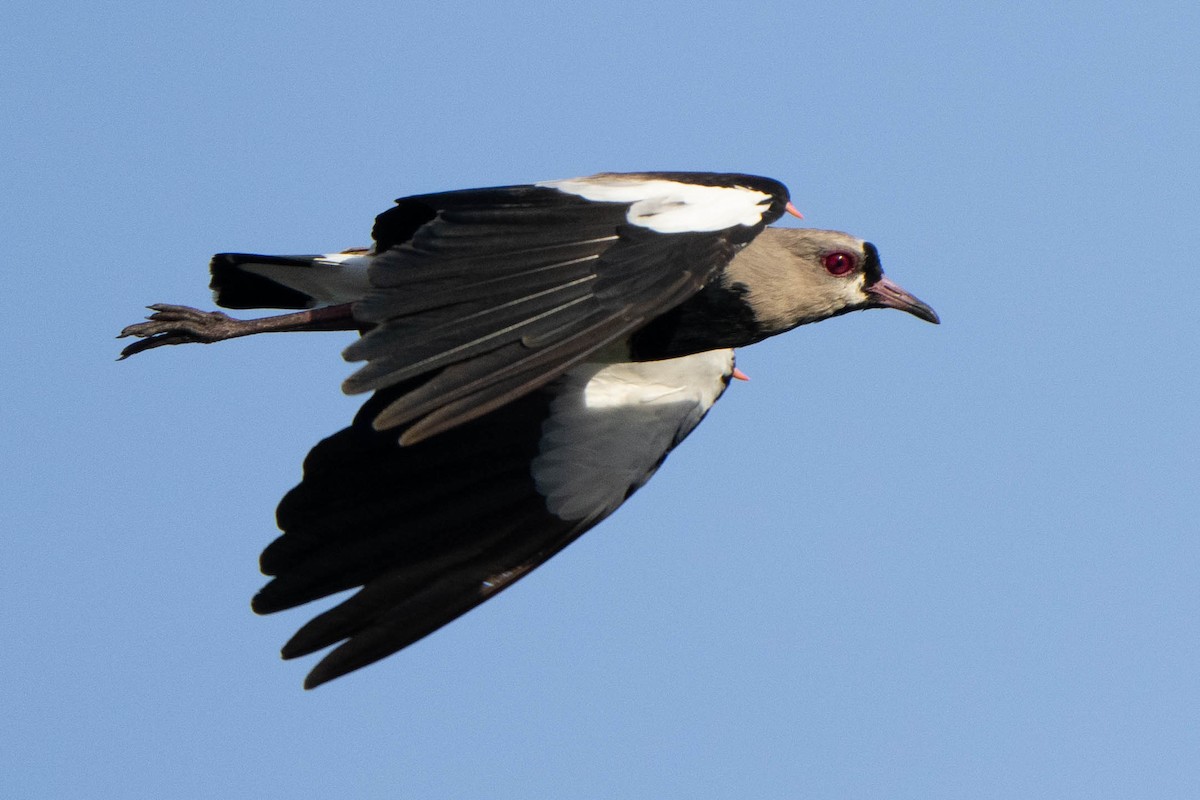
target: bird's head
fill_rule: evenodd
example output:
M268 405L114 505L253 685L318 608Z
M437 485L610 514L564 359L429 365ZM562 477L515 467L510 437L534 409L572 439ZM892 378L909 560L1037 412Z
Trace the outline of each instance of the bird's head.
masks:
M763 331L772 334L848 312L871 308L895 308L935 324L939 323L938 315L932 308L884 276L877 249L870 243L842 232L810 229L767 228L737 255L726 270L725 279L728 285L739 286Z

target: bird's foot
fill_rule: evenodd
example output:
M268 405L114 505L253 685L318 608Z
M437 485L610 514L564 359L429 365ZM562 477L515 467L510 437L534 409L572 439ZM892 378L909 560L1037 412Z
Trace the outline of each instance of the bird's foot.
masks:
M154 313L147 317L147 321L130 325L123 329L117 338L138 337L141 341L134 342L123 349L118 360L122 360L134 354L160 346L190 343L210 343L246 334L244 321L236 320L221 312L207 312L191 307L169 304L155 304L147 307Z
M354 318L351 302L338 305L316 308L283 315L245 320L235 319L221 312L207 312L181 305L157 304L147 307L153 312L146 321L127 326L116 338L136 337L140 339L122 350L119 360L155 347L189 343L210 343L259 333L278 332L360 330L363 326Z

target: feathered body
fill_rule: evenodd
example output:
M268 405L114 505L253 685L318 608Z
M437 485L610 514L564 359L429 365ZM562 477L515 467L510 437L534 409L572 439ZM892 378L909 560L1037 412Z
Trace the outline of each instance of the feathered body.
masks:
M216 255L211 265L213 296L222 307L304 309L278 325L168 307L124 334L146 337L126 354L162 344L222 339L265 330L325 329L338 312L364 335L344 352L348 360L366 363L344 383L346 392L374 392L351 426L317 445L305 461L303 481L280 503L277 517L283 534L263 552L261 567L272 579L253 600L255 611L268 614L358 586L360 591L304 626L282 651L289 659L338 644L307 677L311 687L372 662L412 643L504 589L606 517L652 476L669 453L703 418L734 375L733 349L810 322L860 308L894 307L936 323L934 311L884 277L875 246L841 232L766 227L790 208L786 187L766 177L705 173L618 174L403 198L376 219L373 248L312 256Z

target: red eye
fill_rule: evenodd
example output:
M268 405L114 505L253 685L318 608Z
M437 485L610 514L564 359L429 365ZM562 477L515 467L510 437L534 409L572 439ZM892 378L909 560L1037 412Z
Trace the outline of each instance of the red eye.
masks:
M838 251L827 254L824 258L823 262L826 269L830 274L837 276L845 275L853 270L857 263L854 255L850 253L842 251Z

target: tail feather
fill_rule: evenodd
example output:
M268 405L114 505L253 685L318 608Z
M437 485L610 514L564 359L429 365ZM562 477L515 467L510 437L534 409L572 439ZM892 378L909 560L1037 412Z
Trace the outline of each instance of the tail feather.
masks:
M211 287L217 306L233 309L304 309L355 301L361 298L368 290L367 267L371 257L364 252L347 252L329 255L295 255L277 256L237 253L223 253L215 255L210 263Z

